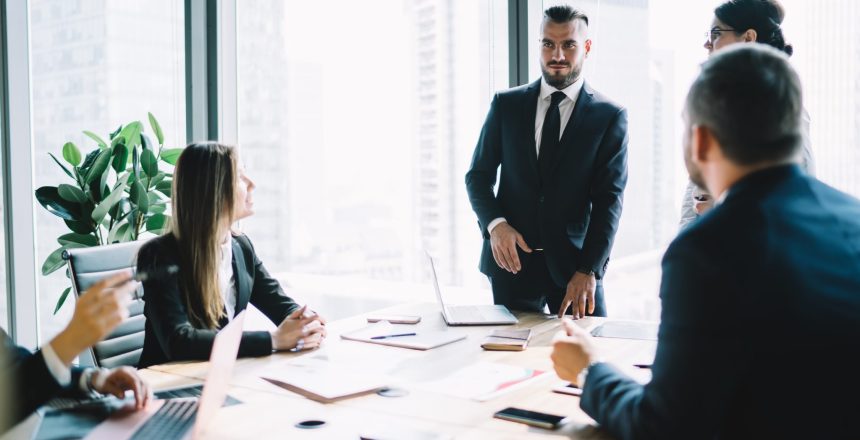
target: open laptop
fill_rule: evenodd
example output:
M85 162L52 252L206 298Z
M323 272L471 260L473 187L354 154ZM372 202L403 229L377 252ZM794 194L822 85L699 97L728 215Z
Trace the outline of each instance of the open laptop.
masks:
M425 251L430 264L432 278L436 293L443 317L448 325L499 325L516 324L518 320L505 306L499 305L445 305L440 286L436 272L434 259Z
M245 312L243 311L216 335L211 355L209 368L200 398L178 398L150 401L146 408L137 412L112 416L91 432L86 438L99 440L104 439L171 439L200 438L203 431L215 415L227 396L229 382L236 360L244 326Z

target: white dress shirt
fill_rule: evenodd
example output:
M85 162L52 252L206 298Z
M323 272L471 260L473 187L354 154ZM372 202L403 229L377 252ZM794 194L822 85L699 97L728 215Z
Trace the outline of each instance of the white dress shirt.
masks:
M232 237L228 235L226 241L221 244L221 259L218 272L219 278L219 289L227 314L228 320L232 320L235 314L235 310L237 302L237 292L235 288L235 280L232 263Z
M45 344L41 349L42 356L49 371L54 378L61 387L65 388L71 385L71 369L62 362L50 344ZM86 374L81 374L77 388L87 393L88 389L86 381L91 372L86 370Z
M552 94L558 91L563 92L566 96L558 105L560 116L560 130L558 135L560 140L569 121L579 95L584 83L584 79L581 75L578 80L564 89L560 90L548 84L545 79L541 78L541 88L537 103L535 123L535 139L536 153L539 158L540 153L542 130L546 114L550 107ZM503 217L499 217L490 222L487 229L489 233L499 224L507 220Z

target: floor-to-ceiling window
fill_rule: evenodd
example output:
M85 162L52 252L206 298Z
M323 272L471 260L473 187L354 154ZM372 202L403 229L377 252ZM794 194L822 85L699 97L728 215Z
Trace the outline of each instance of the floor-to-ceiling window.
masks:
M53 153L60 161L64 161L62 149L66 142L73 142L83 154L99 147L97 142L82 132L89 131L104 139L119 126L134 121L142 121L144 132L154 139L146 113L154 114L162 126L166 144L171 147L185 145L184 1L178 0L32 0L30 4L32 115L35 187L73 182L47 153ZM70 319L74 301L70 299L54 314L59 296L70 283L62 268L47 276L39 276L39 309L42 341L47 340ZM40 266L51 253L60 247L56 238L71 231L63 221L36 204L37 259Z

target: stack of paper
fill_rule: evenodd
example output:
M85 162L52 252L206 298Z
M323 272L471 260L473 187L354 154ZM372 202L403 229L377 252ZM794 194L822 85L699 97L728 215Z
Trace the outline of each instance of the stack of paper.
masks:
M327 403L371 393L387 386L386 379L377 375L363 373L359 374L345 366L337 366L323 360L311 358L300 358L295 361L267 369L261 374L262 378L274 384L316 401Z
M543 371L511 365L495 363L480 362L461 369L442 379L423 383L421 386L434 391L459 397L483 401L491 399L509 391L526 386L543 377L552 377Z

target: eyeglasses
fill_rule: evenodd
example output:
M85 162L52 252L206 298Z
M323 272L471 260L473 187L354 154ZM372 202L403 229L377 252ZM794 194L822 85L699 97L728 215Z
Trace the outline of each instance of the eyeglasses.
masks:
M731 28L723 29L718 27L714 27L708 31L706 31L704 35L706 40L709 44L713 44L715 40L719 38L722 32L734 31L736 30Z

